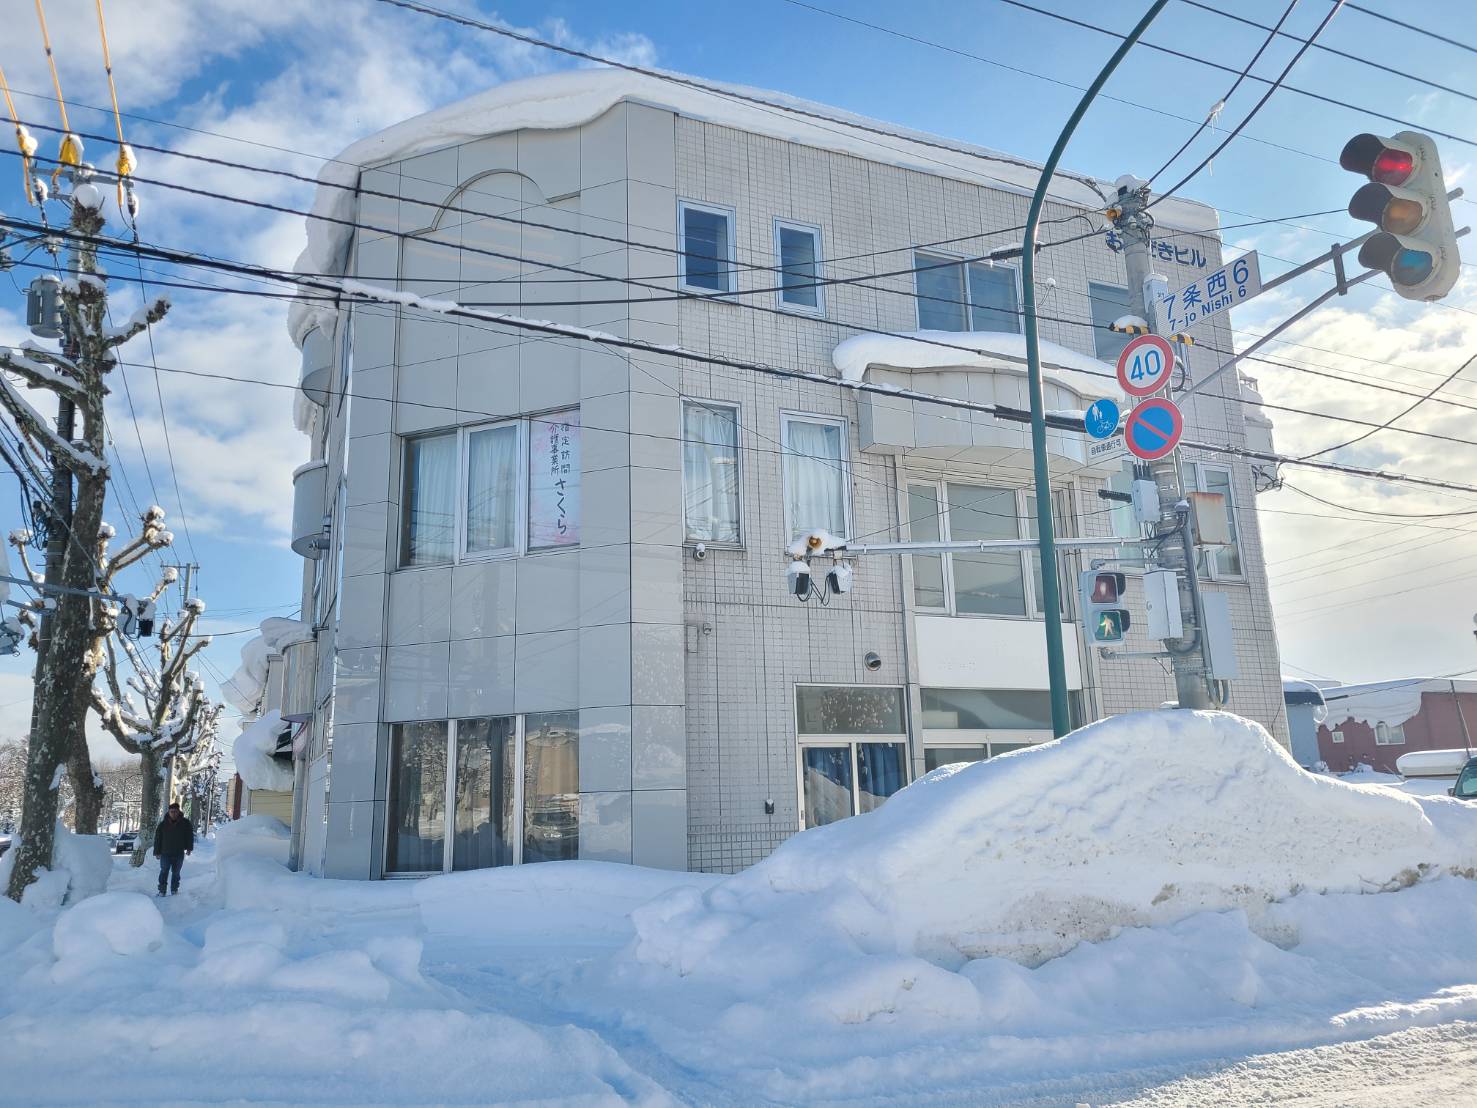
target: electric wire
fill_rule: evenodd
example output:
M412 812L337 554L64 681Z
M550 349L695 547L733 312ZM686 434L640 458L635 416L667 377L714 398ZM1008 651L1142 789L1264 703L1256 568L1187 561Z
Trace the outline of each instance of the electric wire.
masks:
M1437 32L1371 9L1360 4L1351 2L1349 8L1369 17L1395 25L1432 39L1451 45L1472 53L1477 53L1477 47Z
M1304 460L1318 457L1356 444L1366 440L1382 430L1399 430L1392 425L1431 398L1444 386L1456 378L1477 360L1477 354L1474 354L1434 386L1426 393L1388 419L1355 437L1323 448L1303 456Z

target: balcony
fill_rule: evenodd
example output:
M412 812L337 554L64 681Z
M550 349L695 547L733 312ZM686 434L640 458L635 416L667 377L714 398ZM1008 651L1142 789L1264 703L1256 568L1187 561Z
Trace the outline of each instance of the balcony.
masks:
M327 486L328 467L326 461L316 460L301 465L293 474L294 496L291 538L291 549L302 557L316 560L322 556L327 546L325 521L328 513Z
M331 335L318 328L312 328L304 337L301 349L302 359L300 386L307 399L320 406L326 406L333 382L335 357L334 343Z

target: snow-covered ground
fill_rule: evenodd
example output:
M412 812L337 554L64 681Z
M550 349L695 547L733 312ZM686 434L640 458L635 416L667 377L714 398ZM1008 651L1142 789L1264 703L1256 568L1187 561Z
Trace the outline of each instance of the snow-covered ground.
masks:
M1093 726L1052 744L929 775L871 814L798 836L763 864L730 878L561 862L375 885L321 881L286 872L282 834L259 817L229 828L188 860L180 897L153 899L153 874L116 862L109 891L63 909L0 906L0 1101L32 1104L243 1099L283 1102L757 1104L831 1103L1188 1104L1302 1097L1301 1103L1440 1103L1477 1076L1477 881L1477 806L1304 774L1254 725L1227 716L1145 713Z

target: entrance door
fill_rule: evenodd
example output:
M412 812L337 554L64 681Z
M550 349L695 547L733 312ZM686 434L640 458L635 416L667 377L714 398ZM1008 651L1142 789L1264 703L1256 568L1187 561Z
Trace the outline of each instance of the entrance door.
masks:
M455 776L453 801L454 833L452 848L452 870L465 870L513 864L514 860L516 764L516 730L513 717L459 720L455 729Z

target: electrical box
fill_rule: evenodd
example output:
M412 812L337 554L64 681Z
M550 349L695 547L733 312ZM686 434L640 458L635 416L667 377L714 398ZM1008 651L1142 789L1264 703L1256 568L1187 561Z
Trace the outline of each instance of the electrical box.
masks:
M1155 481L1146 479L1135 479L1131 485L1132 508L1135 522L1142 524L1150 524L1158 522L1162 513L1159 490Z
M1229 601L1224 593L1202 593L1204 652L1209 677L1220 680L1230 680L1240 677L1229 610Z
M1147 571L1143 577L1144 600L1147 614L1147 633L1151 639L1178 639L1183 637L1184 631L1180 602L1178 575L1172 570Z
M1226 546L1232 543L1229 518L1226 508L1225 497L1220 493L1191 492L1186 495L1191 508L1192 538L1195 546Z

